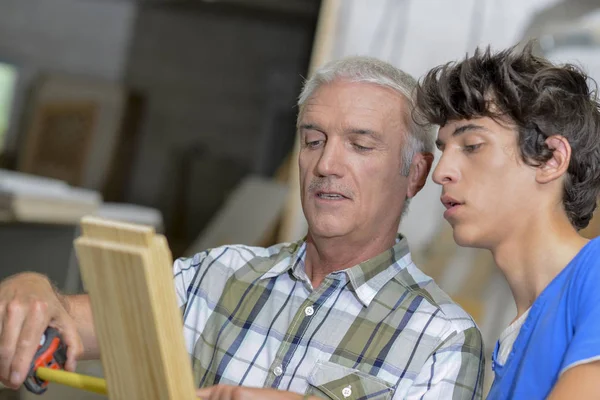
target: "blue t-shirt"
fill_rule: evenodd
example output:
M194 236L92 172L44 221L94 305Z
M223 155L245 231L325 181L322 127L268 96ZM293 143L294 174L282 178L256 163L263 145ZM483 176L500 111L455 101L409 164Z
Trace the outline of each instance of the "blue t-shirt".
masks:
M600 238L596 238L588 243L544 290L534 302L515 342L506 363L501 367L497 362L498 343L493 353L492 366L495 373L495 379L487 399L524 399L531 400L547 398L562 372L573 366L600 359Z

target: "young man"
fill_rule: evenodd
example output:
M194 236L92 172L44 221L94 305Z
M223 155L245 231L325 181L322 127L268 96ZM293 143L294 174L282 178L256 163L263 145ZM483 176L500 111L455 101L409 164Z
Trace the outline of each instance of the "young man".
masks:
M441 200L447 209L444 216L453 228L454 239L459 245L489 249L511 288L517 308L516 320L502 333L493 355L494 382L489 395L490 399L577 399L598 398L600 391L600 266L600 238L589 241L577 233L590 223L600 189L600 117L599 106L583 72L572 65L556 66L532 53L532 45L521 51L513 49L497 53L476 51L473 56L462 61L439 66L428 73L419 87L417 101L427 121L440 125L437 144L443 154L433 174L434 181L442 186Z

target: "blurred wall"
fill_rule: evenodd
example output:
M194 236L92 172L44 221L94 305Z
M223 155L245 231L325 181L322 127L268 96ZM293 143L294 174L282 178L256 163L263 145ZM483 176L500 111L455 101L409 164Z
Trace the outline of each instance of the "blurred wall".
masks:
M104 78L108 80L118 80L122 78L130 40L132 24L136 9L135 2L118 1L55 0L3 0L0 15L0 49L2 56L26 68L43 69L87 75Z
M40 72L56 72L87 76L110 81L118 81L123 78L137 6L135 2L121 1L57 0L2 0L0 7L0 60L18 65L20 76L13 115L19 118L23 110L25 95L35 75ZM6 142L7 150L15 150L19 127L16 123L11 125Z
M140 94L142 119L134 153L130 155L133 165L124 197L119 200L158 208L164 215L168 236L183 247L196 237L239 180L249 172L271 176L289 152L294 141L295 101L309 61L318 1L310 0L312 6L269 8L235 5L206 4L202 2L153 2L90 0L3 0L0 4L0 60L15 64L20 70L13 116L6 143L8 166L14 165L28 125L23 116L26 109L25 99L38 73L53 73L73 75L122 84Z
M125 200L159 208L165 216L170 242L192 240L222 203L229 191L248 172L267 174L271 172L264 161L269 160L278 165L291 148L295 132L295 100L309 60L315 16L289 16L237 9L232 7L226 9L203 5L162 6L150 4L139 8L125 81L127 85L140 92L145 102L144 118L128 194Z

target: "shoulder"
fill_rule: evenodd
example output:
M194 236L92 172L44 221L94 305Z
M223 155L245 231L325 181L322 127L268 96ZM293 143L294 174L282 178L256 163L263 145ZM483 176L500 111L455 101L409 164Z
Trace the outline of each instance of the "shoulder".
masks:
M600 280L600 238L596 238L587 243L585 247L579 252L571 262L549 286L547 290L567 306L571 316L576 316L575 321L583 316L600 311L598 307L600 303L600 292L597 287Z
M433 362L444 360L445 367L439 369L435 374L454 374L457 368L461 370L467 368L474 373L460 378L477 380L481 370L481 366L485 359L482 334L471 316L435 283L433 279L425 274L411 261L394 279L408 291L410 297L419 304L414 313L429 318L421 318L425 326L420 332L426 332L431 339L430 358L433 353Z
M230 245L217 247L198 253L191 257L177 259L173 265L173 275L175 284L179 297L180 304L186 303L193 294L217 301L228 282L234 276L252 275L248 279L258 277L278 263L278 259L286 262L297 246L293 244L283 243L269 247L257 247L242 245Z
M177 259L174 264L175 274L189 270L197 271L210 268L211 271L220 271L232 274L250 263L254 263L260 260L272 260L292 255L297 247L297 243L282 243L267 247L257 247L238 244L234 245L226 245L206 250L191 257L186 257Z
M574 265L577 275L600 276L600 237L598 237L589 241L576 256L573 260Z
M597 282L600 282L600 238L595 238L586 244L555 280L554 285L549 285L554 292L559 291L566 291L567 296L563 297L576 308L584 304L581 302L591 302L600 301L600 291L597 290Z
M480 336L479 330L472 317L445 292L441 289L433 279L424 273L411 261L396 277L396 280L414 295L422 298L422 304L430 310L429 312L435 312L437 318L443 321L447 329L449 334L467 332L475 332L477 336Z

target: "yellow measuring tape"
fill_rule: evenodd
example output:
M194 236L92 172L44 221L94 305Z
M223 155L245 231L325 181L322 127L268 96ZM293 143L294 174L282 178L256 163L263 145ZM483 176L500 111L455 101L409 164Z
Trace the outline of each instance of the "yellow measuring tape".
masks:
M56 383L83 390L100 394L107 395L106 380L104 379L75 373L43 367L38 367L36 370L36 376L41 379L50 382ZM202 400L199 397L198 400Z
M107 395L106 383L105 379L69 372L63 370L59 370L43 367L38 367L35 372L37 377L43 380L61 384L75 388L97 393Z

